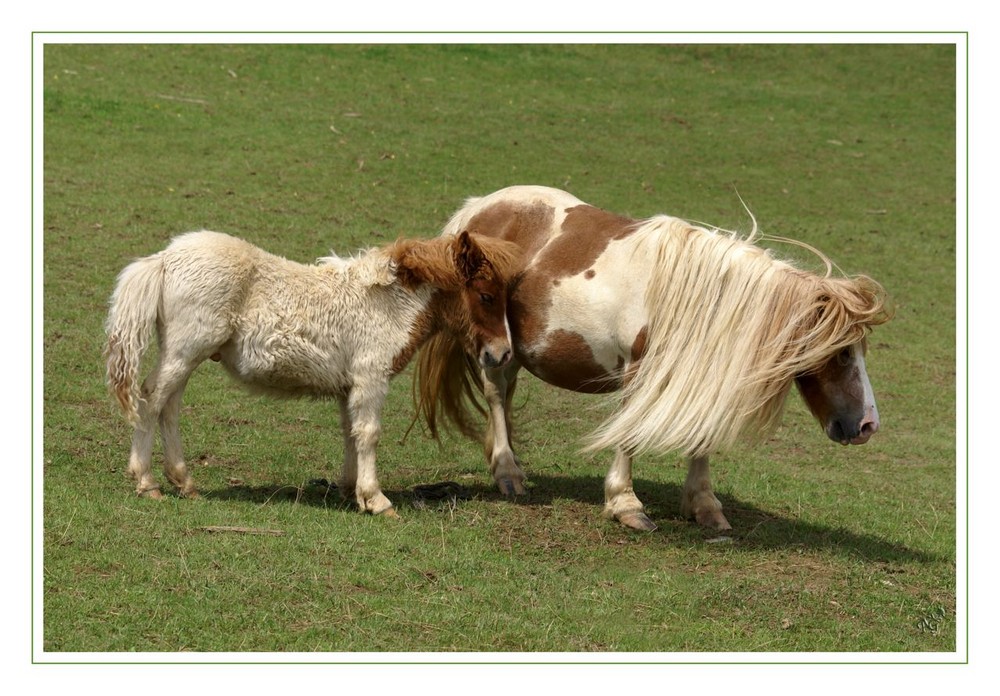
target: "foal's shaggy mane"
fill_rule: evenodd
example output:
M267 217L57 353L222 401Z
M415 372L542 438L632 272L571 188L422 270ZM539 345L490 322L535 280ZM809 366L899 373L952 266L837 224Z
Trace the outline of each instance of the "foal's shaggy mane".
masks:
M871 327L889 319L882 287L869 277L832 277L827 257L817 253L828 269L824 277L774 258L767 251L734 234L697 227L677 218L658 216L639 223L635 235L652 235L658 252L645 299L649 320L646 353L622 390L620 407L588 440L587 450L619 446L634 454L647 450L677 450L691 457L730 447L741 435L762 436L776 427L786 395L795 376L816 371L840 349L864 340Z
M385 248L384 252L392 261L398 278L404 286L411 287L425 283L446 291L460 291L476 279L497 280L506 283L512 278L517 269L517 247L509 242L479 235L470 235L474 240L475 246L470 245L467 236L461 235L454 237L440 237L419 240L402 239Z
M473 235L474 247L460 237L421 239L400 239L386 246L372 248L350 257L341 257L335 254L317 259L317 264L335 269L362 286L391 285L397 282L410 289L422 284L427 284L442 290L452 292L465 288L468 282L480 279L508 282L518 269L517 260L518 249L512 243L479 235Z

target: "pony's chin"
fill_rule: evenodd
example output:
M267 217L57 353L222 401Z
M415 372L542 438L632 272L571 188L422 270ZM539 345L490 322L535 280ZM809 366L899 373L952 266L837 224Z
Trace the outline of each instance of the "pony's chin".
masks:
M863 432L852 438L847 437L842 431L840 427L834 426L826 432L830 439L844 446L853 445L862 445L868 442L874 432Z
M844 446L853 445L862 445L868 442L871 438L871 434L865 433L866 434L861 434L853 438L847 438L843 436L838 436L835 434L830 434L830 439Z

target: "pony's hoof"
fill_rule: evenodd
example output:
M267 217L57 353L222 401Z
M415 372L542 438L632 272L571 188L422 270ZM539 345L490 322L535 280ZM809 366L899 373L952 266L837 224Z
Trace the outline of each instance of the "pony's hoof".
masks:
M374 514L381 517L397 519L402 519L396 511L394 507L391 506L379 512Z
M513 497L521 495L526 495L527 492L521 480L508 478L504 478L497 481L498 488L503 495L507 497Z
M645 513L641 511L624 513L617 517L620 523L627 527L641 531L651 532L656 530L657 526L651 521Z
M163 500L163 495L159 488L154 488L138 492L139 497L149 498L155 500Z
M718 531L724 531L731 530L732 527L723 513L719 510L707 510L696 513L695 518L696 522L701 526Z

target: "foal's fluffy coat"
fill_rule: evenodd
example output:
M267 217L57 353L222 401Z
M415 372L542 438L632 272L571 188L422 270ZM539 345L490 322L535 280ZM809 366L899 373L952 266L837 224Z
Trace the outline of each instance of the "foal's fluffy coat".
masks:
M468 305L487 287L500 295L512 265L506 245L465 235L454 240L401 241L352 259L324 258L315 265L303 265L269 254L246 242L221 233L202 231L179 236L163 251L135 261L120 273L106 324L108 385L135 429L129 465L139 493L159 498L159 487L150 473L152 443L157 420L163 436L166 474L183 495L195 495L194 485L183 461L178 426L182 392L193 370L208 358L221 362L232 376L255 390L293 396L336 397L340 403L345 442L345 460L340 485L345 496L353 491L360 508L377 514L392 507L380 490L373 463L380 430L380 413L391 376L400 370L423 341L442 330L456 334L468 347L498 361L511 353L502 304L485 322L472 325ZM139 366L155 329L159 343L158 361L140 389Z

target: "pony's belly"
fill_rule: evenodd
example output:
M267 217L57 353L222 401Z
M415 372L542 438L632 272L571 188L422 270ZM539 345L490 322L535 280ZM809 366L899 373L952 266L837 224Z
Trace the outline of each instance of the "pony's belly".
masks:
M282 339L274 336L265 346L257 345L250 346L251 342L235 340L222 347L219 352L223 364L233 377L252 389L292 396L334 396L346 392L349 387L346 371L339 366L335 358L307 341Z
M592 350L583 338L577 334L560 330L547 335L547 341L537 349L523 349L517 352L518 361L530 372L540 379L554 386L577 392L588 393L605 393L615 391L621 387L621 378L624 362L612 369L608 369L593 359Z

